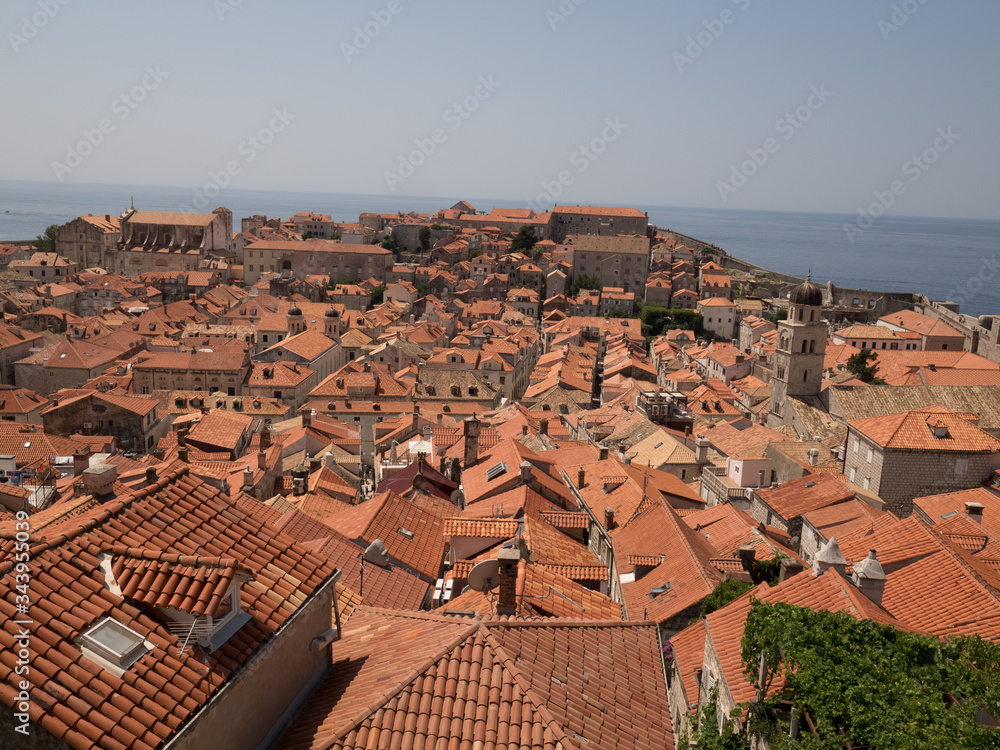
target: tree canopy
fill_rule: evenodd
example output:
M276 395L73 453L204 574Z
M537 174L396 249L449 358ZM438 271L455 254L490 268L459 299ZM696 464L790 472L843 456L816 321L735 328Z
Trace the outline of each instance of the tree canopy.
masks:
M521 252L529 255L537 241L534 229L530 226L525 225L521 227L518 233L512 241L511 248L512 252Z
M50 225L45 229L44 233L36 236L35 243L36 249L40 252L56 252L56 247L55 242L56 232L60 226L57 225Z
M864 383L875 384L884 384L885 381L876 377L878 365L878 358L876 352L863 348L860 352L848 358L846 364L847 370Z
M757 683L762 654L767 664L766 682L769 687L780 675L784 685L772 695L749 706L749 731L771 739L771 747L806 748L813 750L842 750L847 747L889 750L904 748L919 750L1000 748L1000 730L977 724L977 714L984 708L993 716L1000 716L1000 647L975 636L962 636L944 640L853 617L845 612L832 613L779 603L771 604L753 600L741 643L745 679ZM792 713L801 715L798 738L788 737Z

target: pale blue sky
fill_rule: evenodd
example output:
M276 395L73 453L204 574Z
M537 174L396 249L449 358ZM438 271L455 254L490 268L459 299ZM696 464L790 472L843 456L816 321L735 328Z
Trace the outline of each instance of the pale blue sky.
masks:
M694 3L593 0L381 0L366 2L187 0L151 3L94 0L7 0L0 11L0 83L5 105L0 127L0 178L199 187L216 178L239 188L409 195L492 195L523 205L560 191L559 202L628 204L855 213L900 182L889 214L1000 218L1000 144L997 134L1000 6L995 0L829 0L717 0ZM102 143L76 163L67 151L106 120ZM391 19L365 47L344 51L374 14ZM282 128L268 145L253 146L244 139L273 125ZM133 109L119 97L145 81L149 91ZM809 121L779 127L778 120L799 108ZM464 119L450 107L468 99L477 108ZM604 135L592 160L577 149ZM435 152L409 158L418 138ZM930 148L934 164L907 163ZM286 124L274 116L275 108L292 116ZM763 165L747 163L749 149ZM147 67L168 75L150 78Z

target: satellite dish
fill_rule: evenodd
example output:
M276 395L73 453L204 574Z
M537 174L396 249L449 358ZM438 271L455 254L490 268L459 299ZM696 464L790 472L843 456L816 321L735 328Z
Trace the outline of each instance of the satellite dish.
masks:
M387 551L383 543L380 539L375 539L366 549L363 555L363 560L386 568L389 564Z
M470 588L484 593L493 589L499 582L499 576L500 564L499 560L486 560L475 565L470 571L468 575L467 582Z

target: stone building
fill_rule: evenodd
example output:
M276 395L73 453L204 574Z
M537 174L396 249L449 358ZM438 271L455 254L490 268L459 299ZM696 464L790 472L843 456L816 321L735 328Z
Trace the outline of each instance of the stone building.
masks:
M573 238L574 250L574 278L585 276L596 276L602 286L621 288L625 292L644 293L646 282L648 276L650 241L645 235L611 236L595 235L578 235Z
M705 330L709 331L722 340L728 341L736 337L736 309L734 303L723 297L713 297L700 300L697 304L698 311L703 317L703 326Z
M132 367L134 393L149 394L155 391L195 390L221 391L229 395L240 395L250 366L249 359L245 353L203 352L183 353L177 352L155 354Z
M116 256L121 236L121 224L118 217L107 214L103 216L95 216L89 214L72 220L57 229L55 240L55 253L72 261L81 269L98 268L109 270L116 265Z
M393 266L393 253L377 245L351 245L329 240L312 239L307 241L260 241L249 244L244 248L244 278L247 286L255 284L264 273L275 273L302 279L312 275L327 275L332 281L341 278L366 279L374 278L382 282Z
M828 330L821 318L823 299L822 291L808 279L804 283L790 290L787 320L779 322L777 346L774 356L774 374L771 384L772 388L768 426L775 427L795 423L794 406L790 399L798 397L805 398L820 394Z
M121 218L121 237L117 264L107 270L134 277L142 273L158 271L190 271L198 269L203 258L210 257L229 259L233 257L233 215L228 209L218 208L210 214L203 214L139 211L133 208L124 213Z
M550 239L557 243L561 243L571 235L638 235L646 237L649 227L648 214L633 208L589 206L555 206L552 212Z
M977 487L991 479L995 470L1000 467L1000 440L982 430L966 415L961 415L940 407L931 408L854 420L849 423L844 468L847 480L876 494L885 502L888 510L903 518L912 513L914 498Z
M85 435L115 435L120 450L143 452L152 449L156 443L167 431L167 426L159 411L159 402L154 399L110 394L93 391L85 394L61 398L56 394L51 405L42 412L42 422L47 433L67 436L75 433Z

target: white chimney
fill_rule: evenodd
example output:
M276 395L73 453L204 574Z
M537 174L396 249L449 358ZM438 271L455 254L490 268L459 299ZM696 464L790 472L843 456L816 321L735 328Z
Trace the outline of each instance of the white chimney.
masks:
M982 522L984 511L984 505L977 502L966 502L965 505L966 512L970 519L977 524L982 524Z
M821 546L816 555L812 568L814 577L821 575L831 568L836 569L842 576L846 576L846 572L847 562L840 549L836 537L832 537L828 542Z
M812 448L808 450L809 466L816 466L818 462L818 458L819 452L817 448Z
M852 578L853 584L876 605L881 606L885 588L886 577L882 567L877 559L875 550L870 550L868 557L855 564Z
M704 437L698 437L695 441L695 450L696 462L701 465L708 463L708 449L711 441Z

